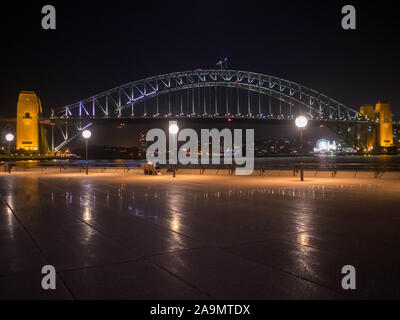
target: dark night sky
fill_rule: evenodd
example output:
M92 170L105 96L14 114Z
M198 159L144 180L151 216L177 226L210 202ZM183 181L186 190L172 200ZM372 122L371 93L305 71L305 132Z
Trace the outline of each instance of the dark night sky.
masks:
M379 100L390 102L395 113L400 114L400 94L398 89L400 69L399 54L400 13L395 9L394 2L384 1L263 1L215 1L139 1L94 1L33 1L29 3L3 2L0 23L1 42L0 117L15 117L17 96L20 90L35 90L40 96L45 109L58 108L110 88L145 77L170 72L214 67L219 58L229 56L230 68L274 75L303 84L355 108L366 103L375 103ZM357 30L346 31L341 28L341 7L346 4L354 4L357 10ZM41 30L41 7L46 4L53 4L57 10L57 29L52 31Z

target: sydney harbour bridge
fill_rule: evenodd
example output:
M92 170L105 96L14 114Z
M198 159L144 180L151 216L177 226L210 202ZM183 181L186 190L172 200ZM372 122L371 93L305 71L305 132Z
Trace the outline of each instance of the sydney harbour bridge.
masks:
M202 121L220 120L239 121L292 121L297 115L304 115L314 124L323 125L333 130L351 145L366 149L367 139L360 139L360 133L373 130L379 132L379 114L357 110L346 105L315 90L294 82L273 76L245 71L219 69L215 70L197 69L193 71L178 72L161 75L135 81L100 93L66 106L53 110L50 115L43 114L39 105L37 119L41 127L51 126L52 134L51 151L56 152L78 136L83 130L100 122L113 120L124 121L175 119ZM18 114L25 118L33 118L34 112L19 109ZM53 142L55 127L61 133L62 141ZM390 119L384 120L393 122L390 114ZM23 100L20 108L24 109Z

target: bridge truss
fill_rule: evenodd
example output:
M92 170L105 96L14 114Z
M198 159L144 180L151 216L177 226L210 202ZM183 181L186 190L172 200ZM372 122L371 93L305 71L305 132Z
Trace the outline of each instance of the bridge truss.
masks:
M307 116L310 120L350 122L356 122L365 120L359 112L319 92L297 83L273 76L244 71L226 70L206 70L199 69L192 71L178 72L156 76L136 81L111 89L64 107L51 114L51 118L65 121L78 120L77 128L79 132L89 126L97 119L183 119L191 118L200 119L223 119L230 118L287 120L292 119L301 114ZM63 131L64 142L58 148L59 149L74 138Z
M356 119L360 116L359 112L352 109L339 102L303 85L273 76L244 71L224 70L197 70L193 71L178 72L148 78L132 82L106 91L62 108L54 116L64 118L99 118L148 117L246 117L250 118L259 117L268 117L278 119L292 117L300 113L306 114L312 119L332 119L337 120ZM262 99L262 96L267 96L272 99Z

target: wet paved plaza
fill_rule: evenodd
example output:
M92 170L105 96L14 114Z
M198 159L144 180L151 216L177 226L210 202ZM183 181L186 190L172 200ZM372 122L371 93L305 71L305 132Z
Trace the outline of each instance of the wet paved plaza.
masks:
M292 177L244 177L181 175L174 179L170 176L147 176L135 174L93 174L27 173L0 174L0 299L317 299L400 298L400 180L366 179L308 178L303 184ZM41 286L41 267L48 264L55 266L57 273L57 290L43 290ZM353 265L356 269L357 290L343 290L341 285L343 265Z

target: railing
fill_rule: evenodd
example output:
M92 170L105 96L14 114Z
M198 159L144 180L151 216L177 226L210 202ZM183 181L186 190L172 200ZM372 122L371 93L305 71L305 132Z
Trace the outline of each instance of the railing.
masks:
M323 171L327 171L331 172L331 176L335 177L338 171L343 171L354 172L354 177L356 177L358 172L375 172L375 178L381 178L385 172L400 172L400 163L302 163L295 163L293 169L293 174L296 175L300 170L302 164L304 169L304 170L315 171L314 176L316 176L318 172Z
M336 176L337 172L341 171L354 172L354 178L360 172L373 172L376 179L382 177L385 172L400 172L400 163L324 163L285 163L255 164L254 170L254 174L264 175L265 171L292 171L294 176L299 173L301 165L303 165L304 170L309 172L314 170L314 177L320 172L330 172L332 177ZM58 169L60 173L68 169L76 169L83 173L86 167L85 162L71 162L61 163L49 161L43 162L16 162L3 162L4 170L9 172L16 171L28 171L32 169L40 169L42 172L52 168ZM220 172L226 172L230 175L234 175L236 165L232 164L210 165L200 165L175 166L169 165L163 165L158 168L171 174L174 170L178 171L184 169L198 170L199 174L204 174L208 170L214 170L217 174ZM132 169L139 169L145 171L144 163L120 162L89 162L89 169L99 169L103 173L111 169L117 169L127 173Z
M77 162L61 163L48 161L44 162L17 162L4 162L4 170L10 172L18 168L25 172L30 169L38 168L42 171L46 171L47 169L54 168L59 169L60 174L63 170L70 169L79 169L79 173L80 172L84 171L86 167L86 163L82 162ZM129 172L130 169L137 168L141 168L141 163L114 162L91 162L87 165L92 168L100 169L102 172L106 172L107 169L121 169L125 172Z

